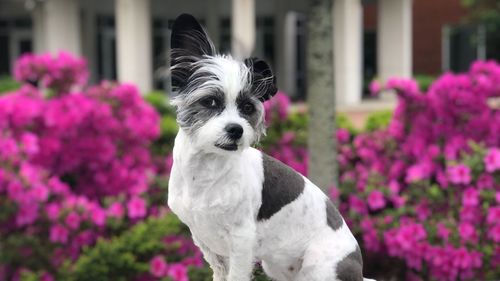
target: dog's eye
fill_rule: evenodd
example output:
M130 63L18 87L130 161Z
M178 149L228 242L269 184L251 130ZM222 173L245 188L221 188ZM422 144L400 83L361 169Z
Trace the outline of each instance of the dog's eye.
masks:
M252 114L255 110L255 108L253 104L249 102L247 102L243 104L241 108L242 113L246 114L247 115Z
M200 102L204 107L213 109L219 107L219 102L216 98L212 97L209 97L202 99Z

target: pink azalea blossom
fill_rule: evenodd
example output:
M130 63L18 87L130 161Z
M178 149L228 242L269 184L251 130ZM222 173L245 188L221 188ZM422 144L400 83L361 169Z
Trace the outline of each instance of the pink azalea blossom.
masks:
M165 261L163 256L157 255L150 261L150 268L149 270L152 275L159 278L164 277L167 275L167 264Z
M46 213L48 218L52 221L56 221L60 214L60 205L56 203L50 203L46 205L45 210Z
M346 143L348 142L350 138L350 134L348 130L343 128L339 128L338 130L337 128L336 135L337 141L342 144L342 143Z
M493 226L488 229L488 236L496 243L500 243L500 223L497 223L497 224Z
M457 184L468 184L472 181L471 180L470 168L462 164L459 164L455 166L448 167L447 171L450 182Z
M106 222L106 214L104 210L102 208L98 207L94 207L91 211L91 219L94 224L98 226L104 226Z
M367 198L368 205L372 210L376 210L380 209L384 207L386 203L383 193L377 190L373 190L368 196L368 200Z
M492 225L495 224L500 224L500 206L492 206L494 207L490 207L487 212L487 220L486 218L487 223Z
M40 281L55 281L54 277L49 273L48 272L44 272L40 277Z
M459 234L461 238L465 241L477 242L478 236L474 226L472 224L468 223L460 223L459 226Z
M483 160L484 162L486 171L492 173L497 170L500 170L500 149L498 148L493 148L489 149Z
M57 243L58 242L63 244L67 243L69 234L69 231L63 226L59 224L55 224L57 225L53 225L50 229L50 241L53 242Z
M75 230L79 228L81 220L80 216L75 212L73 211L67 215L65 219L65 223L70 229Z
M146 214L146 203L143 198L135 197L128 201L127 206L128 211L128 215L131 219L144 217Z
M121 203L119 202L114 202L107 210L107 215L110 217L118 218L118 219L123 217L124 215L124 209Z
M465 206L473 206L471 207L477 206L480 202L479 197L479 193L476 188L470 187L464 191L462 199L462 204Z
M446 227L446 226L441 223L440 222L437 226L437 233L440 238L447 242L451 233L451 230Z
M175 281L189 281L189 279L187 273L187 269L185 265L178 263L174 263L176 264L171 264L168 269L168 276L173 278L172 279Z

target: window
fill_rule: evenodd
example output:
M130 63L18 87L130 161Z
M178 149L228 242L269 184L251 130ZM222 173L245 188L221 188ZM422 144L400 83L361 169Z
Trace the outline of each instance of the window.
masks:
M117 78L116 39L115 20L113 16L109 16L99 15L97 18L97 56L98 78L99 80L104 79L112 80L116 80Z

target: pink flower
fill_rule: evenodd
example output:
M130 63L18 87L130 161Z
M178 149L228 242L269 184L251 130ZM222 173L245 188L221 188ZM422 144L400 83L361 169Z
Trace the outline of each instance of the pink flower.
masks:
M16 222L17 226L22 226L29 225L35 222L38 217L38 203L34 202L29 202L28 200L24 200L27 201L22 203L19 206L19 210L16 217Z
M46 205L45 210L46 213L49 220L54 221L58 219L60 212L60 205L56 203L50 203Z
M31 189L31 193L35 199L36 199L40 202L46 202L49 196L49 191L46 186L38 184L39 185L34 185L32 191Z
M175 281L189 281L189 279L187 273L187 268L183 264L177 263L175 264L171 264L169 267L168 272L168 276L173 277L171 278Z
M118 218L118 219L123 217L124 213L124 209L121 203L119 202L114 202L107 210L107 215L110 217Z
M135 197L131 199L130 199L128 203L127 204L128 214L129 218L133 219L136 218L141 218L145 216L146 214L146 203L143 198Z
M386 203L384 196L382 192L378 190L374 190L369 194L367 199L368 205L372 210L376 210L384 208Z
M167 264L165 261L163 256L157 255L150 261L150 268L149 270L152 275L159 278L164 277L166 276L167 272Z
M40 281L55 281L54 277L49 273L45 272L40 276Z
M349 198L349 207L359 214L366 214L368 211L365 202L358 197L354 195L350 195Z
M97 206L91 210L91 219L94 224L98 226L104 226L106 222L106 215L105 211L101 208Z
M488 233L489 236L494 242L499 243L500 241L500 223L497 224L489 228Z
M451 233L451 232L444 224L440 223L437 226L437 233L440 238L447 242Z
M35 134L29 133L24 133L21 137L21 142L23 146L23 150L29 155L33 155L39 152L38 138Z
M469 223L460 223L459 228L459 234L461 238L465 241L469 241L474 242L478 239L478 236L476 231L473 225Z
M486 171L492 173L497 170L500 170L500 149L498 148L493 148L489 149L483 160L484 162Z
M70 229L75 230L79 228L81 220L79 215L76 212L72 211L66 216L65 223Z
M490 207L487 212L487 220L486 218L487 223L492 225L495 224L500 224L500 206L493 206L495 207Z
M344 128L339 128L338 130L337 128L336 135L337 141L341 144L346 143L348 142L350 138L350 134L348 130Z
M430 173L430 169L429 165L422 163L420 164L416 164L408 168L406 177L405 182L410 183L428 178Z
M369 90L371 95L375 96L379 94L382 89L382 86L380 82L376 80L372 80L369 86Z
M478 206L479 202L479 192L475 189L471 187L468 187L464 192L462 196L462 204L465 206L470 206L475 207L473 206Z
M68 241L69 231L63 226L59 224L55 224L57 225L53 225L50 229L50 238L49 238L51 242L55 242L55 243L59 242L63 244L64 244Z
M329 190L330 197L332 200L336 200L338 199L340 195L340 191L339 190L336 186L331 186Z
M455 166L448 167L447 171L450 182L457 184L469 184L471 180L470 168L466 166L463 164L459 164Z

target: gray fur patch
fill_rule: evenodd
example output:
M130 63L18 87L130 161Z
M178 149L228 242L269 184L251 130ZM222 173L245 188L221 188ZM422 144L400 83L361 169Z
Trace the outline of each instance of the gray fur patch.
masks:
M338 280L345 281L363 281L363 276L362 269L363 265L362 256L359 247L356 247L356 250L347 256L337 264L336 273Z
M343 226L343 220L341 215L337 209L332 202L328 199L326 199L326 208L327 224L334 230L336 230Z
M263 112L264 110L263 105L260 101L246 93L240 92L236 100L236 104L240 113L241 117L247 120L257 134L256 139L257 141L264 132L265 130L264 120L264 116ZM252 103L256 111L248 115L243 112L242 108L246 102Z
M297 199L304 189L305 183L303 177L292 169L281 162L263 153L262 152L264 175L264 181L262 191L262 204L258 212L257 221L268 219L288 204Z
M201 96L197 99L192 101L188 104L182 103L177 108L177 121L180 127L182 127L188 134L192 134L195 131L201 127L209 120L214 117L218 115L223 111L225 107L224 94L218 91L214 91L214 93L209 94L205 96ZM208 97L212 97L216 99L220 105L219 107L215 108L207 108L199 102L204 98Z

